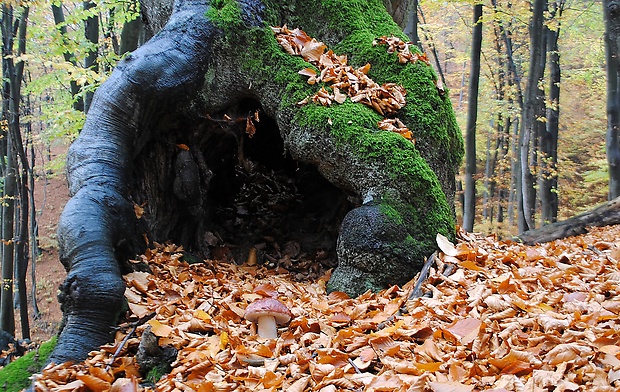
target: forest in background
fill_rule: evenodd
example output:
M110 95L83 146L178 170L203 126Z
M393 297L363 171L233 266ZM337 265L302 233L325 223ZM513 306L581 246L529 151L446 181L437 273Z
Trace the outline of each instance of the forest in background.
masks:
M603 9L600 1L567 1L562 14L547 22L551 28L559 29L558 47L561 73L559 109L559 127L557 169L558 220L562 220L585 211L607 200L609 175L605 146L607 122L606 112L605 53ZM529 2L514 2L513 15L503 11L494 12L492 7L485 5L482 19L483 31L476 142L477 182L477 196L474 230L508 236L518 234L515 207L511 221L508 198L500 199L500 189L507 190L511 184L510 171L515 151L509 148L503 161L491 163L497 151L498 126L508 118L514 124L520 120L520 108L509 99L516 96L515 86L509 86L502 94L499 80L505 55L505 46L497 48L496 30L498 25L510 23L512 27L513 58L524 90L530 55L528 29L531 14ZM450 2L420 1L420 37L429 56L434 46L439 58L457 117L464 136L467 125L468 96L472 27L472 6L470 2ZM496 218L500 202L506 215L503 223ZM548 95L549 89L549 76L547 71L541 84ZM515 145L517 135L512 131L511 147ZM456 210L462 215L462 203ZM465 173L465 161L460 172ZM556 105L548 100L546 106ZM541 225L539 217L536 227Z
M552 186L547 193L558 196L557 219L563 219L589 209L607 199L609 177L605 143L607 123L606 108L606 70L603 7L601 1L508 1L490 0L479 4L469 1L383 0L402 27L411 27L411 16L416 16L418 43L434 66L450 95L460 125L466 138L473 96L477 97L475 173L470 173L475 184L474 199L457 198L457 215L461 223L465 204L473 208L473 230L509 236L520 232L518 203L519 187L518 169L520 125L524 104L519 102L527 92L533 34L530 30L536 4L545 3L541 21L546 37L557 32L557 50L545 51L548 67L535 84L543 93L544 109L558 112L557 165L548 159L533 139L530 166L534 193L532 216L537 228L542 224L539 191L543 179L557 178L557 186ZM63 159L50 162L48 167L34 167L34 155L45 155L52 143L68 144L79 134L94 91L107 77L119 59L148 38L142 28L138 2L134 0L96 1L3 1L2 6L3 92L1 153L5 158L0 165L4 195L2 210L2 274L5 281L15 281L19 290L4 284L0 309L0 329L12 333L14 302L26 303L25 282L26 265L36 258L36 207L32 200L33 178L45 171L62 173ZM482 12L479 91L471 95L471 71L473 12ZM559 55L560 83L550 83L551 55ZM553 86L560 86L559 102L548 97ZM534 124L545 126L548 118L539 114ZM461 183L467 183L466 161L463 163Z

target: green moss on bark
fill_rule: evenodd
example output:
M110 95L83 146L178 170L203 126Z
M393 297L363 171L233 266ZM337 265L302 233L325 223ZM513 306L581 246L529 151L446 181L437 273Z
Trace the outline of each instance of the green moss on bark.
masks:
M241 17L241 9L238 2L234 0L210 0L210 7L207 12L206 17L216 26L225 30L230 30L238 27L242 24Z
M313 1L289 1L284 9L279 2L265 1L264 27L241 30L228 36L220 51L230 53L226 61L240 65L243 75L235 83L247 83L248 93L260 101L267 113L276 118L286 147L293 156L317 165L330 181L363 197L377 196L380 212L397 226L398 239L394 241L392 255L376 262L382 263L391 258L407 259L410 267L420 267L424 257L435 249L435 235L439 232L454 239L455 224L453 209L454 177L463 156L463 143L449 99L436 88L437 76L432 67L423 62L400 64L395 53L388 53L385 45L372 45L377 37L393 35L406 39L387 13L380 0L317 0ZM299 57L288 54L277 42L269 26L281 26L285 24L290 28L299 28L326 45L338 55L345 54L353 68L371 64L369 75L376 83L396 83L405 87L407 104L396 115L414 133L415 144L396 133L379 130L377 124L384 117L362 103L353 103L349 98L343 103L325 107L311 102L300 107L296 104L329 84L308 85L307 77L297 74L300 69L313 66ZM233 83L217 77L206 90L205 95L213 95L220 83ZM356 273L363 279L380 282L358 268ZM349 254L349 260L360 260L354 252ZM349 265L352 275L357 267Z

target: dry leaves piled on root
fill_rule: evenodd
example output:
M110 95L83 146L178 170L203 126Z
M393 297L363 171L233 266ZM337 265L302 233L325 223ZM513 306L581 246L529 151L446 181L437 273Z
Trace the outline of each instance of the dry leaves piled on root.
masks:
M620 381L620 298L618 294L620 246L615 239L620 237L620 227L593 229L590 234L534 247L463 233L456 247L439 238L441 252L424 285L425 297L408 299L414 283L351 299L341 292L325 294L325 279L306 283L294 282L285 271L268 270L263 267L225 264L212 261L190 265L180 261L180 250L172 246L161 247L142 256L155 274L135 272L125 276L131 321L155 311L155 317L137 329L137 337L130 338L111 364L112 355L126 335L127 328L120 328L114 344L93 353L83 364L49 366L36 380L37 390L86 391L153 389L142 385L134 357L142 331L148 326L159 338L159 346L173 345L179 352L171 373L161 378L154 387L159 391L230 391L234 390L345 391L615 391ZM289 326L280 328L278 340L258 339L254 325L242 318L246 306L260 296L277 296L294 314Z
M334 102L343 103L349 96L352 102L359 102L372 108L380 114L387 116L393 115L406 104L406 91L403 86L393 83L378 84L367 75L371 67L369 63L356 69L347 64L347 55L336 55L332 50L324 51L328 48L324 43L317 41L298 28L291 30L285 26L272 28L278 42L289 54L299 56L319 69L319 73L310 67L299 70L299 74L309 77L308 84L314 84L321 82L327 83L331 86L332 92L323 87L316 94L301 101L297 105L304 105L310 102L318 103L324 106L329 106ZM407 139L413 140L413 134L403 125L406 131L396 131ZM379 127L383 130L394 130L391 128ZM411 62L416 61L410 56Z
M374 41L372 45L388 45L388 50L387 48L388 53L392 53L396 52L400 63L405 63L410 62L414 63L418 61L422 61L428 65L431 65L426 55L413 52L411 52L410 47L413 44L410 42L403 42L400 38L393 36L388 37L386 36L382 36Z
M396 52L398 59L401 64L410 63L421 61L430 66L430 62L426 54L413 52L410 49L412 42L404 42L399 38L394 36L386 37L388 36L383 36L373 41L373 46L378 45L388 45L387 53L392 53ZM445 94L445 90L442 81L436 78L435 84L441 96Z

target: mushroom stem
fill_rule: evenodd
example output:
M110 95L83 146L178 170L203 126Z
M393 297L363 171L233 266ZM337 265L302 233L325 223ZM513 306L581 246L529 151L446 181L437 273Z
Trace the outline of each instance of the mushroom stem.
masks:
M277 339L277 329L276 322L274 316L268 315L258 316L257 325L257 329L258 335L262 338Z

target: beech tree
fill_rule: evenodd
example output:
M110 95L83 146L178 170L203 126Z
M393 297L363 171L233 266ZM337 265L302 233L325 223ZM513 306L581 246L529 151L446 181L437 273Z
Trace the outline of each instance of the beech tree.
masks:
M144 17L155 36L123 60L95 94L83 130L68 152L67 169L71 198L61 216L58 232L61 260L69 272L60 294L65 323L51 361L84 359L89 350L109 340L111 328L122 310L124 286L120 273L131 268L127 261L154 241L173 241L188 250L184 257L207 257L223 250L240 262L251 252L263 253L273 239L298 243L305 252L316 251L316 260L337 256L338 267L332 273L327 289L354 295L409 281L436 247L436 233L454 237L454 177L463 156L463 144L449 100L425 57L398 39L407 40L378 1L221 1L180 0L175 3L149 0L143 2Z
M15 332L14 301L13 291L17 285L19 294L22 335L26 339L30 337L26 299L26 286L25 282L28 259L28 227L29 216L28 177L29 165L22 139L21 124L21 91L24 72L24 60L20 58L26 52L26 35L29 7L9 4L3 4L0 22L2 39L2 72L3 76L2 91L2 139L0 143L2 155L3 194L2 201L2 285L0 307L0 328L12 336Z
M477 159L476 158L476 128L478 105L478 94L480 73L480 69L482 38L482 3L473 5L473 25L471 49L471 60L468 100L468 106L466 139L465 195L464 203L463 228L469 231L473 231L475 216L476 194L475 180Z
M545 127L540 135L541 165L539 180L541 207L541 220L543 225L556 222L558 213L558 178L557 169L558 151L560 83L561 76L560 63L560 56L558 43L560 34L560 20L565 4L564 0L549 2L549 22L556 22L551 27L546 26L545 31L547 38L548 68L549 72L548 105L546 109L546 116Z
M539 120L544 117L544 92L541 88L540 83L544 74L546 59L546 49L543 41L544 37L543 24L547 0L534 0L532 14L530 22L530 51L529 68L526 86L519 139L520 177L519 191L520 200L518 204L519 210L519 232L535 228L534 218L536 197L535 182L536 176L534 172L537 166L537 142L541 127L545 124Z
M620 3L615 0L603 0L603 6L605 25L606 67L607 71L607 125L606 148L609 171L609 200L614 199L620 195L620 62L619 58L620 54Z

